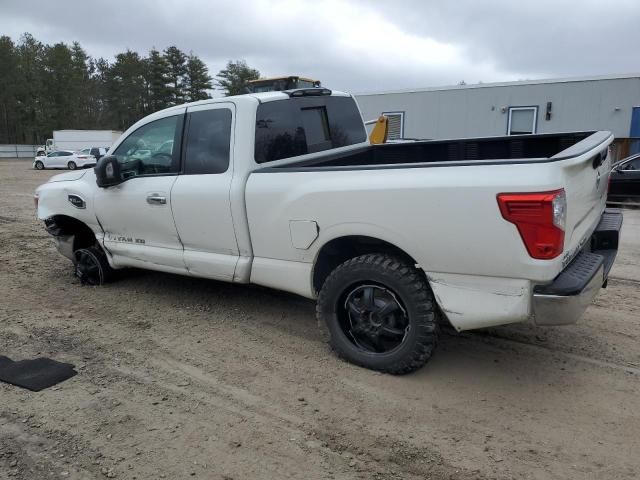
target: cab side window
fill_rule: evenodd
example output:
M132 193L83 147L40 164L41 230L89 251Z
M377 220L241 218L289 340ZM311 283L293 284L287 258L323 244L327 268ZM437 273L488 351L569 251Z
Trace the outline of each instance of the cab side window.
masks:
M229 166L232 113L230 109L223 108L192 112L188 114L184 159L184 174L217 174L226 172Z
M113 153L121 167L124 176L132 176L177 173L179 168L178 147L180 143L181 130L183 115L177 115L157 120L142 126L127 137Z

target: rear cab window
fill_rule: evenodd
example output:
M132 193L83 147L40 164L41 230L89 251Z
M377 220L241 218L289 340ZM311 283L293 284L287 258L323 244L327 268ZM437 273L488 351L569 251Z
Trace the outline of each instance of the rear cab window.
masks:
M257 111L255 141L255 162L260 163L269 162L361 143L366 141L366 132L359 111L353 98L340 96L319 96L317 97L295 97L263 103L259 105Z

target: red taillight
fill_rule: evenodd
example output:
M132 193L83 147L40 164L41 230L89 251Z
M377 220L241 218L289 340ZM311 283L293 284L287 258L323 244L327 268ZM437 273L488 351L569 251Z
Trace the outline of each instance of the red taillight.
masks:
M498 204L503 217L508 221L515 224L529 254L533 259L553 259L562 253L564 246L564 229L566 218L566 199L564 189L554 191L530 193L502 193L497 195Z

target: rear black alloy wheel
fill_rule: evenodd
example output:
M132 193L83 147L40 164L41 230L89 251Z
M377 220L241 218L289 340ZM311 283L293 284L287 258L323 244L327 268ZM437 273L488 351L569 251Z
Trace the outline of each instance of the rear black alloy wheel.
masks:
M67 165L69 170L75 170L77 167L76 163L73 161L69 161Z
M344 303L338 310L338 317L343 333L359 348L372 353L382 353L391 351L401 345L407 335L410 325L406 310L393 292L383 286L367 284L358 285L347 293Z
M75 251L75 274L83 285L98 286L110 280L113 274L113 270L110 266L106 257L103 251L96 247L82 248Z
M436 345L438 329L437 318L438 314L429 285L424 276L411 262L387 254L367 254L347 261L335 269L327 279L318 297L317 314L319 322L325 324L329 334L329 344L340 356L353 363L367 368L395 374L409 373L422 367L429 359Z
M35 168L39 170L43 170L44 169L44 165L43 162L40 161L36 161L35 164Z

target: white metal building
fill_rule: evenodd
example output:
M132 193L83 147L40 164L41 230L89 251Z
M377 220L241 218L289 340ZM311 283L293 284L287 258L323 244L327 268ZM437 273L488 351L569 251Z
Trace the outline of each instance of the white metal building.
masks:
M395 138L425 138L438 139L464 137L495 136L529 133L551 133L572 131L611 130L617 138L640 137L640 74L619 75L451 86L355 94L365 119L373 119L383 112L390 118L390 137Z

